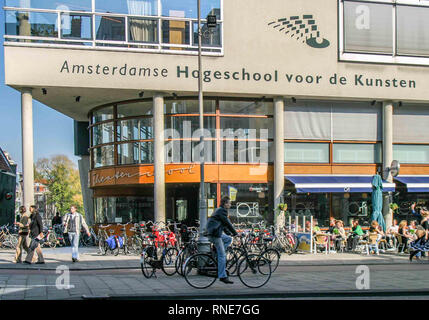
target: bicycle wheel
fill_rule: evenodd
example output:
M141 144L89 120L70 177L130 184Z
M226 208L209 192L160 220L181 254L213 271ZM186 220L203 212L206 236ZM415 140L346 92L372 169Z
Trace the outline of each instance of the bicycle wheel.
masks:
M99 253L103 255L106 255L106 248L107 244L104 238L99 238L98 245L99 249Z
M280 253L276 250L272 248L269 248L267 249L260 254L271 263L271 272L274 272L277 268L279 264L280 257Z
M128 248L131 254L138 254L141 252L142 248L142 243L141 239L135 236L134 236L130 239Z
M48 242L49 247L51 248L55 248L57 244L57 239L55 235L56 234L50 233L47 240Z
M241 260L238 266L238 276L241 282L246 286L250 288L257 288L261 287L266 284L269 280L271 276L271 265L269 261L260 255L251 254Z
M177 248L173 247L172 247L167 250L163 256L162 267L163 272L168 276L173 276L176 272L175 264L178 256L178 252Z
M210 255L204 254L195 254L188 258L185 263L183 270L184 276L187 283L193 287L197 289L203 289L208 287L212 285L216 280L218 272L217 263Z
M226 254L227 256L226 266L226 270L227 270L229 275L232 275L236 273L238 267L239 257L241 257L241 250L237 248L234 248L228 247Z
M153 259L156 249L155 247L151 246L149 246L144 249L141 255L140 261L141 267L142 272L145 278L149 279L150 278L154 275L156 270L151 264L154 259Z

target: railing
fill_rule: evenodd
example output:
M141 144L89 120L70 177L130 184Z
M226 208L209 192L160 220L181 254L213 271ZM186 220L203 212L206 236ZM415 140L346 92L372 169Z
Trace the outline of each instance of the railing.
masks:
M69 11L61 9L46 9L26 8L4 7L5 15L5 31L4 40L6 45L70 48L70 46L94 50L107 50L189 54L194 55L198 53L197 28L197 19L189 18L108 13L80 11ZM218 20L218 27L210 33L205 25L207 19L202 19L204 37L203 38L202 50L205 55L223 55L223 37L222 20Z

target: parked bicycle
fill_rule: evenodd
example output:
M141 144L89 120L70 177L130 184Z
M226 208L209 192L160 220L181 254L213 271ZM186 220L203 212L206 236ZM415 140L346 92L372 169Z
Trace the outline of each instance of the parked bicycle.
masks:
M211 253L198 253L193 255L186 260L183 270L183 272L186 282L193 287L199 289L209 288L216 280L218 276L218 272L217 255L212 245ZM271 263L264 257L260 254L249 253L247 246L243 246L243 255L240 259L236 257L238 263L237 266L237 275L241 282L246 286L250 288L259 288L266 284L269 280L272 274Z

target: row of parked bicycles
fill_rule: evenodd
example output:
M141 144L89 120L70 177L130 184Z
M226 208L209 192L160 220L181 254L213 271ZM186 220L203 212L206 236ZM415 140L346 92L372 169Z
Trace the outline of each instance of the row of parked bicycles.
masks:
M58 246L69 246L70 244L67 234L64 234L63 229L63 225L59 224L51 227L45 227L43 232L44 234L43 240L41 242L43 247L54 248ZM7 224L7 225L0 226L0 248L4 248L15 249L18 243L18 233L19 229L15 224L11 225ZM82 232L80 237L79 246L94 246L98 244L97 236L92 228L90 228L91 236L87 236L85 232Z
M178 275L183 276L188 284L195 288L202 289L211 286L216 280L218 272L217 267L217 255L215 247L209 243L205 246L199 245L199 233L196 227L179 226L173 222L163 223L154 223L150 221L132 227L136 232L131 239L122 239L122 248L127 246L136 252L141 252L140 264L143 275L147 278L156 277L157 269L169 276ZM278 267L281 253L293 254L297 249L297 240L295 235L284 230L275 233L272 227L268 229L262 222L250 225L235 225L236 229L239 234L228 249L226 269L229 276L237 276L244 285L251 288L257 288L267 284L272 274ZM121 244L119 240L115 249L120 248ZM109 245L107 240L103 246ZM123 225L122 231L125 232L125 226ZM101 250L106 250L104 246Z

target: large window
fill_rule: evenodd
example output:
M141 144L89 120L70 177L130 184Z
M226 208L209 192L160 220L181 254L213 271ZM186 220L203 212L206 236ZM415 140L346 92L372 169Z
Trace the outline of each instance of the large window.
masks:
M382 163L381 154L381 144L345 144L335 143L333 146L333 162L336 163Z
M41 46L60 44L89 47L107 46L113 49L119 47L130 51L137 50L154 51L173 50L185 54L198 50L197 9L197 1L193 0L95 0L68 0L60 2L51 0L5 0L5 41L21 42L24 47L30 42L34 42ZM202 50L204 54L218 55L223 53L222 46L222 27L221 0L201 0ZM210 30L206 26L208 14L217 16L217 26Z
M204 161L210 163L241 163L264 164L273 162L273 118L272 113L273 105L271 101L239 100L230 101L207 97L204 101ZM92 113L90 130L91 134L92 168L115 165L140 164L151 164L154 160L154 136L152 111L153 105L153 99L143 99L139 100L120 102L116 104L95 109ZM191 99L167 98L164 102L164 119L165 163L189 163L201 162L201 152L198 99Z
M329 163L329 143L285 143L285 162L296 163Z
M429 3L425 1L408 1L404 0L392 1L375 1L343 0L340 2L340 43L339 47L341 60L352 61L360 61L394 63L417 64L429 65L429 19Z
M429 145L393 145L393 158L401 163L420 164L429 164Z

